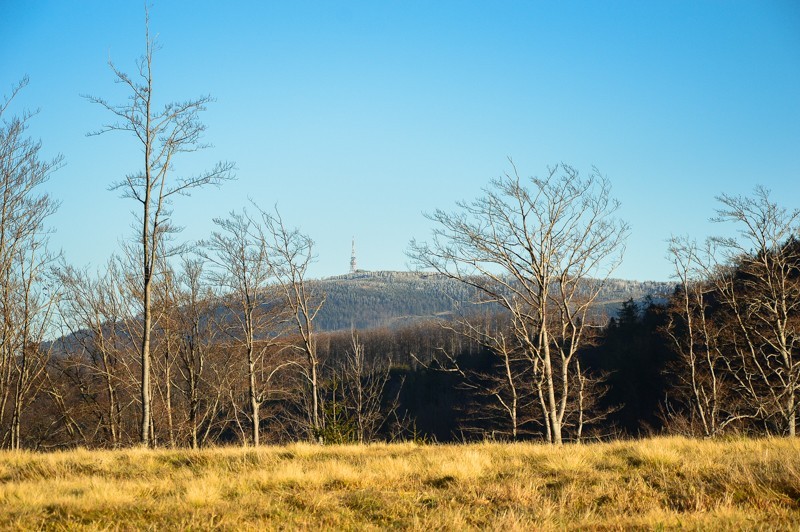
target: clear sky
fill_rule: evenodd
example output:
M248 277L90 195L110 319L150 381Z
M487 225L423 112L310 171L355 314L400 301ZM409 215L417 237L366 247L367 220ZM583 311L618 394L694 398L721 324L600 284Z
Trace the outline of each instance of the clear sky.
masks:
M543 175L547 166L563 161L587 172L594 165L609 178L632 230L619 278L667 280L666 240L672 234L691 234L700 239L721 229L709 223L718 193L746 194L761 183L787 206L800 207L800 3L795 1L497 2L458 1L270 2L160 1L151 7L151 30L163 45L155 59L155 96L163 102L209 94L218 99L203 116L211 149L184 157L177 168L185 172L207 167L219 160L236 161L238 181L176 200L173 219L186 228L179 238L191 241L207 236L213 219L246 205L249 197L267 208L276 203L285 219L308 233L316 242L315 277L347 272L351 237L355 235L359 267L371 270L407 268L405 252L410 238L427 239L431 225L421 214L478 196L489 180L508 170L510 156L524 175ZM136 169L141 157L135 143L123 134L85 137L111 118L79 96L85 93L121 102L124 97L107 66L107 60L130 72L144 45L143 3L136 1L0 0L0 94L27 73L31 82L11 110L40 109L30 128L47 154L63 153L67 165L53 176L47 190L63 203L51 221L57 231L52 240L73 264L101 266L131 232L133 203L107 190L108 185Z

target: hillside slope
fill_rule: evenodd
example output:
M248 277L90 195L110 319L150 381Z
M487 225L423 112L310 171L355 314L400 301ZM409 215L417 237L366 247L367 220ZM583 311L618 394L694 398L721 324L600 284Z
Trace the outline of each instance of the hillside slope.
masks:
M314 281L315 287L326 294L326 302L316 321L322 330L339 330L354 327L360 330L383 326L396 327L415 321L450 315L469 305L476 298L476 292L462 283L435 273L387 271L359 271L350 274ZM597 303L602 311L612 316L621 303L631 298L638 301L650 296L658 300L672 292L674 285L670 283L647 281L646 282L611 279L607 283Z

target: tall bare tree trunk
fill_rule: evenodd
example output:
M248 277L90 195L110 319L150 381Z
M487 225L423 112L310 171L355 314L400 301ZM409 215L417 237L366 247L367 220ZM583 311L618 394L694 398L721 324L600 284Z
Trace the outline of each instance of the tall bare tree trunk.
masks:
M167 416L169 436L170 445L171 449L176 447L176 439L175 434L172 401L172 393L171 356L172 352L170 339L167 337L167 348L165 358L165 405Z
M549 442L558 445L562 445L562 437L561 424L558 413L558 408L555 393L555 387L551 355L551 350L549 344L549 337L546 330L546 321L542 319L541 340L543 354L544 370L546 387L550 434L551 438Z
M198 412L199 402L197 397L196 382L196 378L193 372L190 375L190 380L189 384L190 388L189 411L189 419L191 434L191 448L195 450L199 448L198 441Z
M582 434L584 426L584 412L586 388L586 377L582 374L580 361L576 361L576 372L579 383L578 400L578 413L579 417L577 429L576 442L581 444L582 438Z
M311 370L311 378L310 382L312 387L312 418L314 430L319 433L322 428L319 415L319 397L317 367L318 365L316 357L309 355L308 360Z
M140 440L142 445L146 447L150 446L151 413L150 353L150 346L152 321L150 304L151 291L150 272L149 268L145 263L144 270L145 276L143 306L144 304L143 333L141 347L141 386L140 393L142 409ZM147 246L145 245L145 253L147 253Z
M252 441L254 446L257 447L260 445L260 402L258 396L256 381L256 372L253 343L252 331L248 331L248 343L247 347L249 387L249 393L252 421Z
M232 178L233 164L220 162L213 170L182 178L172 178L173 159L176 154L196 151L206 146L199 140L206 127L198 120L198 115L212 99L208 96L177 103L168 103L159 111L154 111L153 90L153 58L156 45L149 32L149 14L145 6L145 55L137 62L138 74L131 77L110 64L117 81L131 91L126 103L114 105L101 98L88 96L88 100L103 107L117 118L117 122L105 126L93 134L100 134L111 131L130 132L140 145L144 158L142 172L127 176L111 186L112 190L123 190L122 196L136 201L142 206L141 231L135 242L141 246L142 298L143 326L141 344L141 421L140 440L143 446L151 446L155 436L151 412L151 336L153 322L151 292L155 266L167 251L164 242L176 229L170 222L169 202L172 196L189 194L191 190L209 184L217 185Z

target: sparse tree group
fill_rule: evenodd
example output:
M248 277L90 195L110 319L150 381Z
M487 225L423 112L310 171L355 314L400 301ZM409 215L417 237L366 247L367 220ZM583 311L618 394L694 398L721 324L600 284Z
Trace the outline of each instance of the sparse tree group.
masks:
M671 308L667 331L682 362L674 398L684 414L681 419L689 432L711 437L732 430L795 436L798 412L797 395L800 390L800 241L800 210L787 210L771 199L769 192L760 186L751 197L721 195L716 221L737 226L738 237L712 238L702 246L687 238L673 238L670 248L679 283Z

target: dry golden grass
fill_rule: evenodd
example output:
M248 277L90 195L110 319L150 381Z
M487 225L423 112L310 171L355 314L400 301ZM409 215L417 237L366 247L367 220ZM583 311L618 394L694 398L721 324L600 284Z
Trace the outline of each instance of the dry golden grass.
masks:
M415 445L405 444L323 447L305 444L255 449L222 448L199 451L171 450L74 451L48 454L0 452L0 529L298 529L491 529L496 530L565 529L798 529L800 521L800 443L791 439L698 441L676 438L659 438L642 441L555 447L532 444Z

